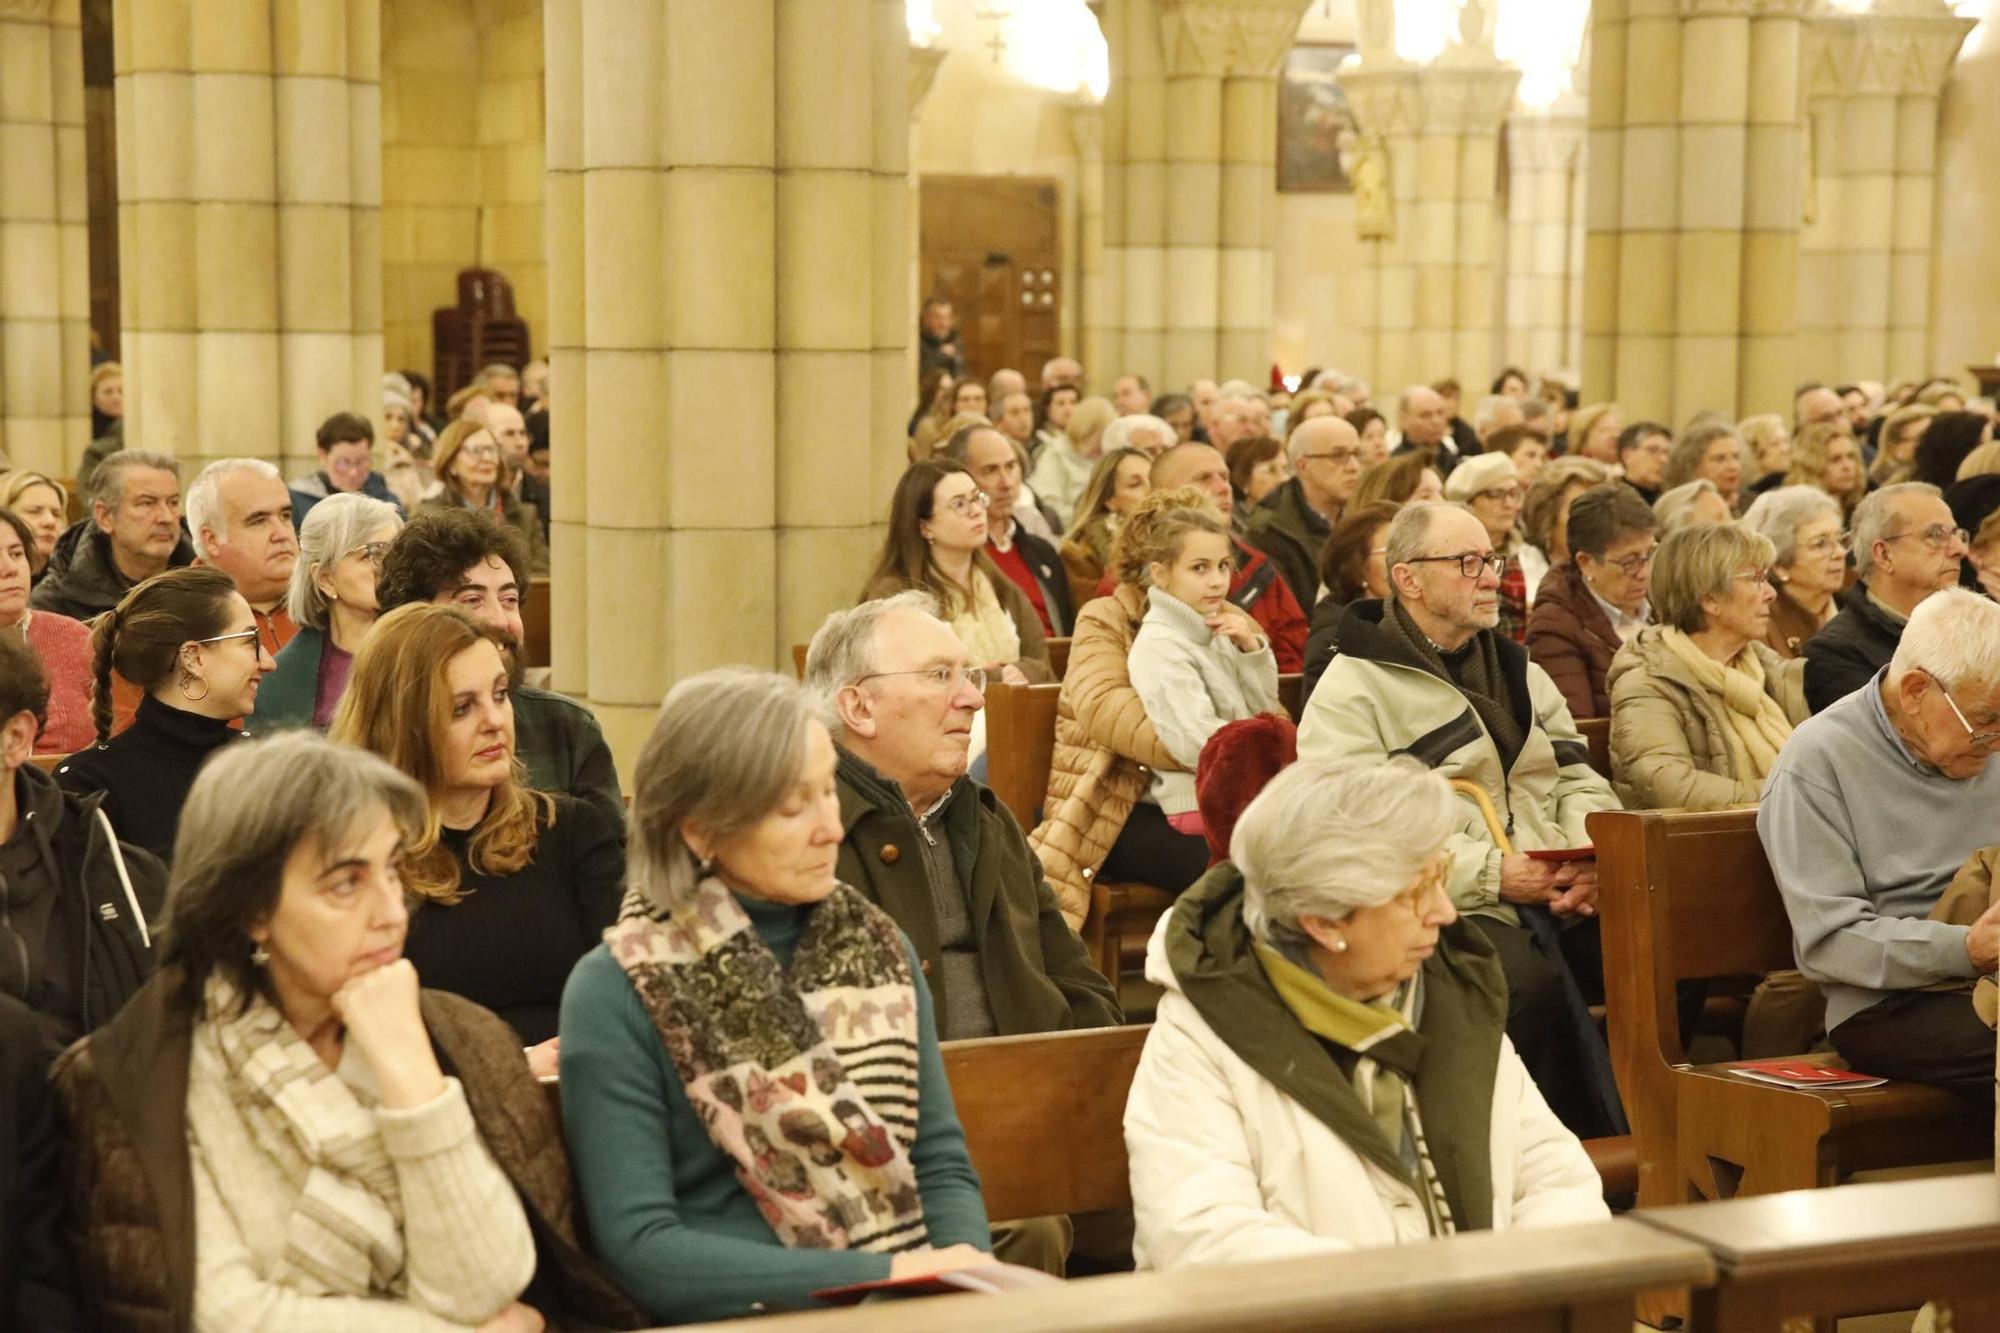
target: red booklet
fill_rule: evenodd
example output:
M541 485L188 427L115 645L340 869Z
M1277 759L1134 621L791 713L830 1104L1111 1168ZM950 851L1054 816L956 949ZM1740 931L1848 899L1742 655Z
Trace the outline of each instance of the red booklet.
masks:
M1804 1060L1764 1060L1739 1062L1726 1066L1731 1072L1741 1077L1779 1086L1806 1089L1857 1089L1884 1085L1888 1080L1847 1069L1830 1067Z
M994 1293L1057 1284L1061 1280L1039 1270L998 1262L900 1279L889 1278L824 1289L811 1293L815 1299L835 1303L853 1303L878 1292L910 1296L937 1295L964 1292Z
M1595 856L1594 846L1588 845L1582 847L1568 848L1532 849L1525 852L1529 857L1546 862L1562 862L1589 859Z

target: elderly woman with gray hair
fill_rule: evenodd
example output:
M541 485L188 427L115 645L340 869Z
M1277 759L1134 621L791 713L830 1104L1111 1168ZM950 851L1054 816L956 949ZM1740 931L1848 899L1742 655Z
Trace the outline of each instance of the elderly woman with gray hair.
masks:
M1838 612L1837 595L1845 585L1848 548L1843 534L1841 502L1815 485L1782 486L1759 496L1743 517L1742 526L1772 543L1771 583L1776 592L1764 643L1785 659L1800 657L1804 645Z
M1147 977L1165 988L1127 1103L1125 1121L1136 1225L1134 1252L1140 1268L1173 1269L1421 1242L1461 1231L1570 1224L1608 1217L1601 1182L1579 1142L1552 1113L1505 1036L1508 988L1490 943L1459 920L1448 892L1447 838L1462 820L1449 784L1408 759L1300 761L1277 775L1236 822L1230 856L1181 897L1148 946Z
M1775 590L1769 581L1775 551L1770 539L1733 524L1684 529L1665 538L1655 555L1649 587L1656 623L1643 629L1620 649L1607 675L1612 719L1610 742L1614 786L1628 809L1711 809L1754 802L1794 727L1807 716L1802 660L1786 660L1764 644Z
M642 1316L582 1250L560 1125L506 1024L468 1000L425 989L402 949L410 919L398 867L425 818L419 786L378 758L303 732L229 747L206 765L185 802L167 904L162 967L109 1023L69 1050L54 1074L73 1134L72 1221L95 1329L480 1330L484 1333L537 1333L548 1322L636 1328Z
M835 746L808 693L795 681L742 668L691 676L671 689L636 764L625 902L604 943L577 963L562 999L560 1065L565 1119L587 1129L570 1146L596 1250L657 1322L694 1322L811 1305L822 1288L986 1264L991 1243L984 1208L943 1069L932 1002L912 946L888 916L836 876L843 831Z
M358 493L338 493L315 504L300 527L298 554L284 604L299 632L275 657L276 669L261 683L255 712L246 724L252 735L305 726L325 730L344 692L355 654L377 618L376 580L388 545L400 531L404 522L389 503Z

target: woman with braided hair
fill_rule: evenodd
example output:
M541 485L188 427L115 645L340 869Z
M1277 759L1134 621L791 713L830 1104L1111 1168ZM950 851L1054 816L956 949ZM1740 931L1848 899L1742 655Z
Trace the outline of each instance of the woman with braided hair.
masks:
M240 737L234 726L254 709L259 682L275 665L262 644L254 614L227 574L207 566L169 570L138 585L97 621L93 635L95 691L93 713L99 744L74 755L55 771L60 786L77 793L104 792L102 808L122 837L171 863L181 808L201 766L216 749ZM145 692L131 727L111 739L113 671Z

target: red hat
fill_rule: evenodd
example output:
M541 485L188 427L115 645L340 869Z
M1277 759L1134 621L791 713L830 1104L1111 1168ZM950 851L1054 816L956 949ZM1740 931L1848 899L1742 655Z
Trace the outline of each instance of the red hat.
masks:
M1209 737L1200 754L1196 776L1196 794L1213 865L1227 859L1234 826L1243 811L1277 773L1297 759L1297 728L1289 718L1276 714L1265 714L1226 724Z

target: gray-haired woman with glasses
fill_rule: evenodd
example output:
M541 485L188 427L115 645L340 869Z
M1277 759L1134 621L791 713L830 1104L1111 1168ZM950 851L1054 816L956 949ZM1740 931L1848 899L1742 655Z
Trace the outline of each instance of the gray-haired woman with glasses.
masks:
M1770 609L1770 623L1763 642L1784 659L1800 657L1805 644L1838 612L1837 596L1846 582L1848 546L1842 528L1841 502L1816 486L1798 485L1777 488L1759 496L1742 519L1743 526L1769 540L1775 551L1770 576L1776 595Z
M100 744L73 756L55 771L59 785L78 794L104 793L100 807L121 837L170 862L182 806L198 771L213 752L241 737L231 725L253 712L261 680L275 665L262 644L254 614L227 574L207 566L171 570L142 582L97 621L93 636L96 691L93 708ZM113 671L145 692L131 726L111 739Z
M315 504L299 528L299 550L285 605L299 632L276 656L276 668L260 689L255 712L248 725L253 734L264 735L283 729L309 726L324 731L343 694L355 654L377 618L376 582L385 550L403 526L393 505L360 493L339 493Z

